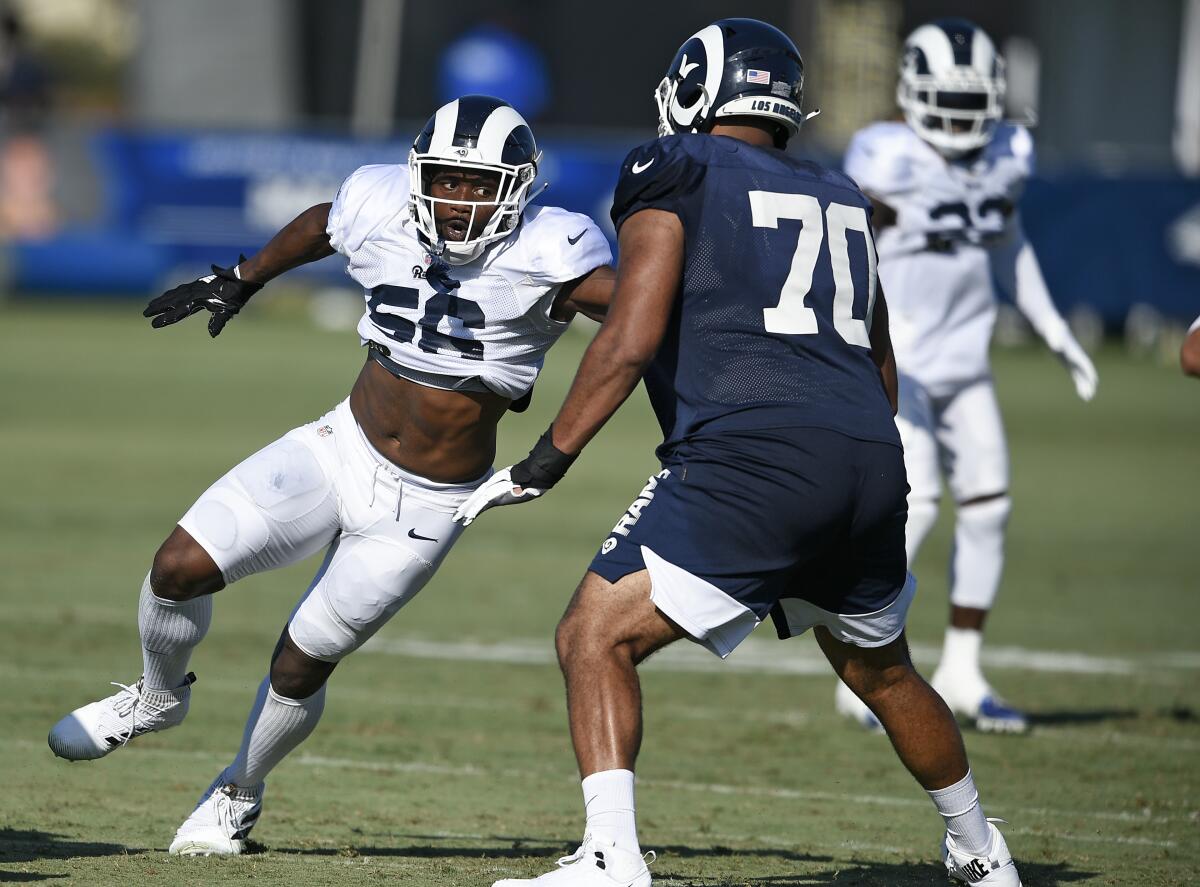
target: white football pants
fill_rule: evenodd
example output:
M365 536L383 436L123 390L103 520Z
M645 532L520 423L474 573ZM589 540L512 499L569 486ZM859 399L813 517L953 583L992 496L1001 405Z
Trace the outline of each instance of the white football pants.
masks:
M900 375L898 427L903 441L910 493L906 543L910 569L921 543L936 520L943 472L956 506L956 530L951 572L951 601L954 605L989 610L996 599L1003 567L1003 540L1010 507L1008 452L1003 426L991 379L980 379L945 395L934 396L911 376ZM960 503L1005 494L970 506Z
M367 441L346 400L318 420L295 429L239 464L210 487L178 523L212 556L228 584L255 573L295 563L327 547L327 555L309 589L292 614L287 630L297 646L313 658L334 663L363 644L425 586L463 529L451 519L456 509L489 474L467 484L441 484L407 473L380 455Z

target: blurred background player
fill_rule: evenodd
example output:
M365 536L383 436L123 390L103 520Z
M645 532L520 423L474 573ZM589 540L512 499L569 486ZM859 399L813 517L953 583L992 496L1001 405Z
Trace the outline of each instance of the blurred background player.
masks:
M1184 373L1188 375L1200 377L1200 316L1189 327L1180 351L1180 366Z
M871 702L900 758L946 820L942 859L951 876L974 883L1019 887L1020 880L1002 835L984 816L957 725L948 707L912 667L903 627L915 589L905 560L905 468L894 416L896 385L883 293L878 291L868 200L846 176L784 153L803 121L803 61L787 35L760 21L733 17L705 27L680 47L657 91L660 138L632 150L622 166L611 214L619 236L618 284L605 323L584 355L566 401L528 457L482 483L457 513L469 522L488 507L530 501L552 487L643 378L663 434L657 471L596 553L557 629L556 647L566 682L571 735L581 775L586 818L583 842L555 871L532 880L501 880L494 887L649 887L651 879L636 832L633 772L643 733L637 665L658 650L686 637L724 659L770 614L782 639L812 631L834 671Z
M289 269L340 251L367 301L357 332L369 355L349 397L322 418L293 430L234 468L200 497L160 548L141 589L138 622L143 651L144 674L114 695L76 710L54 725L48 741L55 754L73 761L99 758L144 734L177 726L187 713L194 675L187 673L188 658L212 622L212 593L248 575L294 563L327 547L324 563L282 633L233 762L217 776L169 847L174 855L238 854L260 814L266 775L312 732L324 708L326 680L340 660L363 644L426 584L462 531L451 517L468 495L491 474L498 420L530 395L545 354L578 309L601 316L611 293L610 248L591 218L552 207L526 207L540 157L530 127L505 101L468 95L442 107L418 135L406 164L362 166L345 181L332 204L316 204L283 229L252 259L169 291L145 309L157 329L207 309L213 337L264 283Z
M1098 384L1096 370L1052 302L1016 207L1034 164L1034 146L1026 128L1002 121L1006 83L1003 62L987 33L964 19L943 19L917 28L904 43L897 97L905 122L877 122L856 133L848 148L844 168L874 202L880 278L889 297L900 388L898 423L904 444L910 488L906 546L910 566L937 516L943 471L955 503L956 519L950 570L950 618L933 684L954 711L986 731L1023 732L1029 727L1025 714L1000 699L981 672L980 653L984 623L995 601L1002 574L1005 527L1010 512L1008 452L987 356L1000 293L1012 299L1047 345L1065 363L1080 399L1091 400ZM843 683L835 694L838 710L874 728L879 722Z

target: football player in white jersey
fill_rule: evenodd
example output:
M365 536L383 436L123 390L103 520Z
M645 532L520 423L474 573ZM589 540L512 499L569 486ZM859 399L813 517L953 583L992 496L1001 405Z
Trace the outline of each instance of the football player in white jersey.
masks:
M187 671L189 655L210 627L213 593L248 575L286 565L326 548L325 560L280 637L233 762L217 776L170 845L171 854L238 854L259 816L266 774L312 732L323 710L326 680L341 659L364 643L425 585L462 531L451 517L468 495L491 474L499 418L528 398L548 350L576 312L603 317L614 279L608 242L590 218L553 207L527 206L540 155L527 122L507 103L485 96L466 96L440 108L415 141L407 164L365 166L350 175L333 201L304 211L252 258L167 292L145 309L157 329L207 309L213 337L263 284L290 268L339 252L347 258L349 275L363 287L366 309L357 331L370 352L348 398L316 421L300 426L241 463L201 495L160 548L142 586L138 612L144 672L114 695L71 712L52 728L48 742L57 755L72 760L100 758L140 735L178 725L187 712L194 676Z
M1079 397L1090 401L1097 387L1097 371L1054 306L1015 207L1034 165L1034 146L1026 128L1002 121L1005 87L1003 60L984 31L962 19L943 19L917 28L907 39L901 61L898 100L905 121L874 123L854 135L845 158L846 171L874 201L880 278L889 298L895 355L901 381L898 418L911 490L906 531L909 564L936 519L943 472L957 509L950 577L950 617L941 660L931 682L953 710L983 730L1022 732L1029 726L1026 716L996 695L979 667L982 630L1000 585L1005 527L1010 509L1007 448L987 358L999 293L1009 296L1069 371ZM871 713L844 684L838 686L837 709L869 726L879 726Z

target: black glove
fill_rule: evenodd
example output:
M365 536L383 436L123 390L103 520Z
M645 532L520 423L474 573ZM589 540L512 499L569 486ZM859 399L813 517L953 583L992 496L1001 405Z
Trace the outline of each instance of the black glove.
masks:
M552 425L539 439L525 459L511 466L510 475L513 484L517 486L535 488L542 491L550 489L562 478L578 456L565 454L552 444Z
M264 284L242 280L235 275L236 265L230 268L223 268L213 264L212 268L213 274L176 287L151 301L142 313L146 317L153 317L152 327L159 328L175 323L205 309L212 313L208 326L210 336L215 337L221 332L228 320L239 312L253 294L262 288ZM244 255L239 258L239 264L246 260Z

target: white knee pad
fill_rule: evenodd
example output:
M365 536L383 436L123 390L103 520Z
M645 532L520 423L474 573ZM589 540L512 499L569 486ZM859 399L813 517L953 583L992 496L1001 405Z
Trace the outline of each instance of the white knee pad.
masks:
M418 593L432 575L432 565L394 542L370 537L347 536L333 545L311 588L294 613L288 627L291 638L302 651L319 660L336 662L366 642L402 607Z
M955 530L954 547L951 560L950 593L951 603L956 606L985 610L991 609L997 595L1003 568L1003 553L1005 529L1011 509L1011 499L1006 495L958 507Z
M252 455L211 486L178 522L216 562L228 584L255 573L293 563L307 557L327 545L337 524L337 497L330 480L315 453L295 436L293 432Z
M908 505L908 513L905 530L906 538L906 551L908 568L911 570L917 554L922 543L936 522L938 511L938 503L937 499L920 498L914 499L910 497Z

